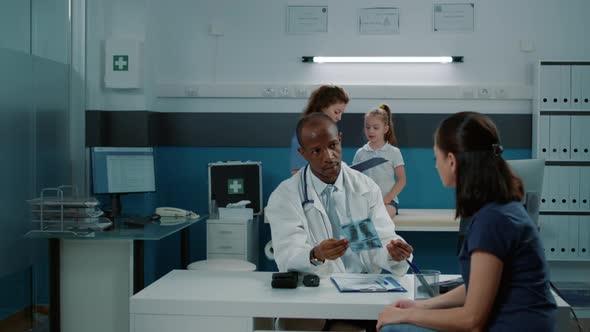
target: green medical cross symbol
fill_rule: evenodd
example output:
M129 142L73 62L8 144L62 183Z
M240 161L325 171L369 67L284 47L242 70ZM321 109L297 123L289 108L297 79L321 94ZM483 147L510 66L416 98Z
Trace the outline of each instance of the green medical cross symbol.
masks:
M127 55L113 55L113 70L116 71L128 71L129 69L129 56Z
M244 182L242 178L239 178L235 179L228 179L228 194L244 194Z

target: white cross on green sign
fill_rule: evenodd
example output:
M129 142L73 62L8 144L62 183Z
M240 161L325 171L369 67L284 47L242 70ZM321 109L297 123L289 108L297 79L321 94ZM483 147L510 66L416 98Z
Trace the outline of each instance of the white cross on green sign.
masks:
M238 178L236 179L228 179L228 194L244 194L244 185L243 180L242 178Z
M113 55L113 70L116 71L128 71L129 69L129 56L127 55Z

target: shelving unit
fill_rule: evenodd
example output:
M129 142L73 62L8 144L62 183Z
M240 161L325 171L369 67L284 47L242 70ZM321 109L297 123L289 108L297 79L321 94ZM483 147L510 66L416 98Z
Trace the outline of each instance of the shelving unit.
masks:
M546 159L543 189L541 197L540 229L546 256L549 262L552 281L566 282L587 281L590 274L590 61L539 61L537 69L535 98L533 100L533 157Z

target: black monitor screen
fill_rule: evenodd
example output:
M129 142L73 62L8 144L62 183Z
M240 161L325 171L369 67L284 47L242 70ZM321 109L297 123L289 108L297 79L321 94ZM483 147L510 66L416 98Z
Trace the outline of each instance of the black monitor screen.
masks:
M91 149L92 165L93 193L98 194L128 193L151 192L155 191L154 156L153 148L136 148L114 147L95 147Z

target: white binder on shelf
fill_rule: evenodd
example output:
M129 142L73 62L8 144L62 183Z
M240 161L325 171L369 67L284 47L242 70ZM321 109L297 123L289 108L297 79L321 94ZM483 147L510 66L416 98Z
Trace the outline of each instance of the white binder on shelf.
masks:
M558 108L557 104L560 96L560 92L561 88L559 78L560 69L559 66L547 65L542 65L540 68L540 84L541 86L539 103L541 110L554 110Z
M584 132L589 127L583 127L584 122L582 116L571 116L571 136L570 134L571 140L571 160L583 160L583 147L582 149Z
M571 167L563 166L557 166L556 169L557 177L556 175L557 181L557 186L556 199L557 197L556 205L556 209L560 211L568 210L569 206L569 197L570 193L568 179L568 173Z
M580 167L574 166L568 168L568 172L567 172L569 187L569 205L568 209L571 210L576 211L580 210Z
M546 187L547 189L547 199L546 206L547 210L551 211L557 209L557 195L556 195L558 187L558 171L556 166L546 166L546 174L545 179L546 177L548 182Z
M551 188L550 187L550 182L552 178L552 167L548 166L545 166L545 173L543 179L543 184L541 197L540 202L540 210L542 211L546 211L550 210L551 203L550 192Z
M571 65L560 65L559 68L560 95L558 104L559 109L563 110L567 110L571 109Z
M579 223L578 244L578 258L590 259L590 216L586 215L582 215L584 216L580 216L578 221Z
M550 143L550 116L544 115L539 116L539 128L538 141L539 139L538 147L539 149L537 153L539 159L549 159L550 153L549 155Z
M557 253L556 257L563 259L567 259L569 256L569 243L570 243L569 239L570 233L569 228L570 224L568 215L554 215L553 218L555 221L558 228L557 235L558 233L557 242Z
M589 112L589 115L585 116L581 116L579 120L581 128L582 135L581 142L581 155L580 159L586 161L590 161L590 130L587 129L590 128L590 106L588 104L588 109L585 111Z
M579 216L575 215L567 215L568 221L568 238L567 242L568 246L566 252L566 257L569 259L574 259L578 258L578 241L579 243L578 234L579 230L578 225Z
M549 160L570 160L570 117L562 115L552 115L550 120L551 122L549 126Z
M580 167L580 209L584 211L590 211L590 167Z
M590 97L590 66L576 65L571 65L571 84L572 104L572 108L577 110L586 109L590 108L590 100L588 100Z
M555 217L552 215L539 215L540 234L541 238L545 250L545 254L548 259L555 258L557 251L557 234L552 217Z
M562 116L556 116L554 115L550 117L549 145L550 149L549 150L549 160L561 160L561 152L560 150L562 142L562 130L566 127L562 125L564 117Z
M559 126L558 131L558 159L563 160L570 160L571 136L570 138L571 132L571 116L559 116L558 119Z

